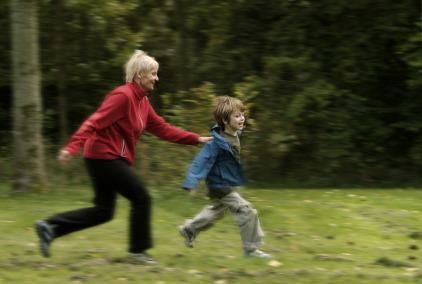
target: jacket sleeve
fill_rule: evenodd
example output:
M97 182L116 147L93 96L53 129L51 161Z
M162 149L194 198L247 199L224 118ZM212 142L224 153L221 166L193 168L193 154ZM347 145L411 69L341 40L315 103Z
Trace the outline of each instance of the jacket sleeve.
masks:
M218 154L218 148L214 147L213 140L205 144L191 164L189 168L182 187L185 189L195 189L200 180L206 176L209 172L213 166L217 158Z
M199 134L194 133L182 130L169 124L165 122L163 118L156 114L153 108L149 105L148 117L146 125L146 130L161 139L171 142L182 144L193 145L197 145L198 143Z
M128 104L128 100L126 96L116 93L106 97L101 105L96 112L91 115L88 119L86 119L76 132L72 136L68 144L61 150L67 150L74 156L81 150L85 143L88 138L93 134L96 129L102 129L107 127L116 121L123 117L123 116L127 111Z

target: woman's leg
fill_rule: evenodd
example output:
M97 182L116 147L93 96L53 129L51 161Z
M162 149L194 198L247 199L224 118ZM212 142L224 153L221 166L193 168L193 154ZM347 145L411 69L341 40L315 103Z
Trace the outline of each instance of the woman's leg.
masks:
M93 207L79 209L58 214L51 217L46 220L49 224L53 225L54 236L55 238L77 231L101 224L112 219L113 217L115 206L116 194L113 189L111 173L115 160L94 160L86 159L86 165L93 185L95 196L93 201L94 205Z
M134 253L139 253L152 247L151 228L151 199L147 190L129 165L124 161L119 159L113 162L112 172L109 174L110 178L110 182L114 191L120 194L129 200L131 204L129 223L129 252Z

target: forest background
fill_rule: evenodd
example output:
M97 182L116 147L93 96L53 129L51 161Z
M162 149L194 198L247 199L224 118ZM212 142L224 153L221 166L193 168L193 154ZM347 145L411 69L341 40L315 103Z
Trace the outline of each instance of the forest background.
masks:
M160 63L158 86L149 98L157 112L173 125L205 135L214 123L210 113L214 98L219 95L235 96L243 100L247 107L247 124L242 137L242 151L247 173L251 181L314 186L419 186L422 182L422 59L421 2L413 0L359 0L349 1L327 0L308 1L294 0L233 0L229 1L193 0L41 0L38 5L38 16L42 82L43 136L49 185L65 179L69 182L86 182L79 157L64 171L58 167L55 158L57 152L88 115L95 111L107 93L124 82L123 65L136 48L145 50ZM165 142L147 133L141 138L135 169L150 182L180 185L188 166L199 149ZM11 49L10 40L10 10L8 1L0 1L0 154L0 182L13 182Z

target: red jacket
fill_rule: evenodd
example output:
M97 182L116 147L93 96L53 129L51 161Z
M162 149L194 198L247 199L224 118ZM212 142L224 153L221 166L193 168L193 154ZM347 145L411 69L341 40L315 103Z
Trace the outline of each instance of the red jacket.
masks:
M130 164L133 164L135 155L135 146L143 131L145 130L164 140L181 144L197 145L199 136L198 134L193 133L181 130L166 123L163 118L157 115L150 104L145 92L138 83L134 82L123 85L117 88L107 95L98 110L88 118L71 138L67 146L62 149L69 151L74 157L85 144L83 157L94 159L114 159L121 158L125 160Z

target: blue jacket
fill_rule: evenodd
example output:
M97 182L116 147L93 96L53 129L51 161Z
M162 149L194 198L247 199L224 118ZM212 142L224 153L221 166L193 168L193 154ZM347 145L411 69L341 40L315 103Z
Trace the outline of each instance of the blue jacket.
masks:
M217 125L212 128L210 132L214 139L205 144L201 150L195 158L190 166L183 184L183 189L195 189L201 179L206 176L206 184L208 189L211 190L227 186L240 186L246 184L246 179L243 170L243 164L236 159L227 140L218 133L223 130ZM238 131L238 135L242 132Z

